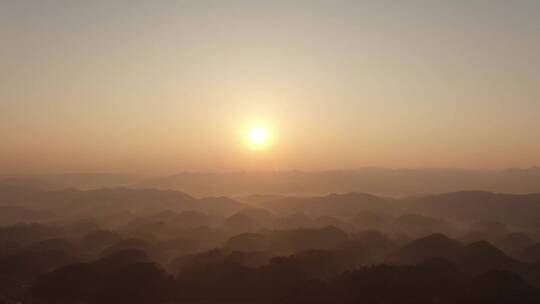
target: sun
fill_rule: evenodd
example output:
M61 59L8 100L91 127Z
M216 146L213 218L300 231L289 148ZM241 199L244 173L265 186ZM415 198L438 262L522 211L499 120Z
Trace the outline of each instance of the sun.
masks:
M267 128L263 127L254 127L249 130L248 139L250 144L254 147L258 147L260 148L265 146L268 145L269 141L269 131Z

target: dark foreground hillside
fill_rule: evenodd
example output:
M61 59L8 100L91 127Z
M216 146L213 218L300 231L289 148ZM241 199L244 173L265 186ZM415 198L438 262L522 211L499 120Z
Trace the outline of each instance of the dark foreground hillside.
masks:
M60 304L87 303L336 303L434 303L540 303L540 198L537 194L515 195L470 191L401 199L384 198L362 193L334 194L317 197L261 197L255 202L240 202L224 197L197 198L180 192L148 189L104 189L87 191L73 190L46 191L21 187L2 186L0 197L0 303Z
M492 270L476 275L468 275L448 260L438 259L427 260L416 265L377 265L360 267L346 272L336 273L339 260L332 252L318 251L283 257L274 257L261 267L250 267L245 265L248 254L236 252L228 253L205 265L189 265L195 268L172 276L144 258L144 254L138 251L123 251L114 255L88 263L69 265L39 277L32 287L22 297L31 303L268 303L467 303L538 303L540 296L538 290L514 273L504 270Z

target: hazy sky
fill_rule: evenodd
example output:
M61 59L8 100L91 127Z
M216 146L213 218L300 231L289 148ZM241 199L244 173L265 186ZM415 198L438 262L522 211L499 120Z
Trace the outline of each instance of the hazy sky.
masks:
M371 166L392 167L526 167L540 164L540 1L455 0L441 1L140 1L46 1L0 0L0 173L124 172L156 174L192 170L310 170ZM273 143L264 150L248 149L244 136L251 125L262 122L273 132Z

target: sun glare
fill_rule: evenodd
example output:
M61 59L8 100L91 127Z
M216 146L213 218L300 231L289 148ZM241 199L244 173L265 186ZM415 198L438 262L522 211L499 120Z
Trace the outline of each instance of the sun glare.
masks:
M267 145L269 140L269 132L267 128L263 127L255 127L250 129L249 134L249 141L252 146L257 147L262 147Z

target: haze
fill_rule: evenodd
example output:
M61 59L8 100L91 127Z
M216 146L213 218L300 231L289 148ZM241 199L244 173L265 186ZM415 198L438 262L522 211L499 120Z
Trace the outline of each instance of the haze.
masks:
M366 167L464 167L485 168L528 167L540 164L540 56L540 1L519 1L88 1L1 1L0 6L0 167L3 174L86 172L118 172L161 174L184 171L307 170ZM254 151L245 145L245 129L261 121L273 129L273 144L262 151Z

